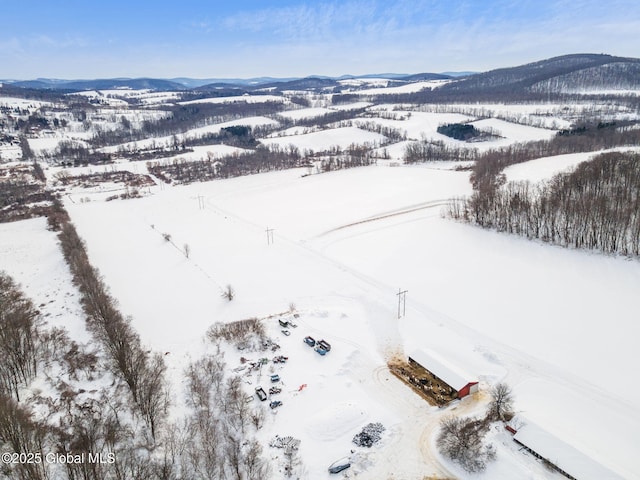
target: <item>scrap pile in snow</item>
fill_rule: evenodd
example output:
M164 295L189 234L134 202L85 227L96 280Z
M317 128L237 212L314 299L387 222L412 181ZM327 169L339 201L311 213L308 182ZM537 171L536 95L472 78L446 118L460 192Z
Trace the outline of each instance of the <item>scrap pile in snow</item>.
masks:
M363 447L369 447L369 448L380 440L381 436L385 429L381 423L369 423L364 427L362 431L354 436L353 441L356 445Z
M282 448L285 450L285 454L292 451L297 450L301 442L302 441L291 436L279 437L281 436L276 435L274 439L270 442L269 446L273 448Z

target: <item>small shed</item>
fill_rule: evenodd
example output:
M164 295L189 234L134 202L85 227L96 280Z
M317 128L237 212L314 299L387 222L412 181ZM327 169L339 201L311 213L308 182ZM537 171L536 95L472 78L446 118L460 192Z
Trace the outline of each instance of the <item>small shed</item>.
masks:
M591 456L581 452L577 449L533 422L526 420L526 424L517 431L513 438L528 451L535 456L544 460L553 466L559 473L572 480L623 480L623 477L613 472L595 460Z
M416 364L427 371L442 382L457 392L457 397L462 398L470 394L478 391L478 381L473 379L470 375L436 355L419 349L412 352L409 356L409 363Z

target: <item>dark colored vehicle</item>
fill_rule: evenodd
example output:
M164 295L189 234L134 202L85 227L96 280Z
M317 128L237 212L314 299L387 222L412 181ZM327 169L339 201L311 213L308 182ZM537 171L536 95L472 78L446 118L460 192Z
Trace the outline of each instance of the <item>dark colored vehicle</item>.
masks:
M271 401L269 405L271 409L274 409L281 406L282 404L282 402L277 400L275 401Z
M350 461L348 457L345 457L331 464L328 468L329 473L335 474L340 472L350 467L351 466Z
M285 320L281 319L279 319L279 322L280 326L285 327L285 328L289 326L289 322Z
M256 390L256 394L261 401L266 401L267 399L267 395L263 388L261 387L256 387L255 392Z
M316 343L315 339L309 336L308 336L304 338L304 342L311 347L314 347Z
M274 374L273 376L272 374L270 378L272 383L273 381L274 383L280 381L280 378L278 374Z
M272 395L278 394L281 393L282 389L278 387L271 387L269 390L269 394Z
M331 345L326 342L327 341L321 340L319 341L318 341L315 347L315 351L319 354L323 356L327 354L331 349Z

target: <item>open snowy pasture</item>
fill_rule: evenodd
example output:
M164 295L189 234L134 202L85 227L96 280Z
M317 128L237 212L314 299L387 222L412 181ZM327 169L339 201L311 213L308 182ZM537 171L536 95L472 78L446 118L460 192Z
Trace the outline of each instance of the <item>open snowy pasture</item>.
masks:
M219 104L234 103L255 103L278 102L287 103L288 99L282 96L272 95L250 95L245 95L232 96L218 97L211 97L188 101L178 102L181 105L189 105L207 103Z
M415 82L404 85L392 87L384 87L364 89L360 90L356 89L347 91L350 93L354 93L360 95L373 95L396 94L402 94L418 92L427 89L431 90L439 87L451 81L449 80L428 80L430 81Z
M450 123L464 123L472 120L475 118L470 116L454 113L408 112L404 111L393 112L401 118L397 119L391 119L375 117L366 119L362 121L369 121L405 132L410 139L419 140L423 138L442 141L448 143L465 144L444 135L437 133L438 126Z
M481 381L481 393L447 409L464 415L482 411L487 400L485 388L503 379L515 389L516 409L536 421L627 478L640 479L624 444L638 428L640 389L626 388L624 394L614 387L632 376L640 360L633 345L639 333L635 319L635 293L640 287L640 274L634 261L559 248L457 224L440 216L445 198L469 193L468 173L431 169L426 166L393 168L377 166L303 177L300 169L156 190L154 195L138 200L66 204L82 237L86 239L91 260L101 271L125 314L130 314L144 344L167 355L175 407L182 405L182 374L187 363L209 348L203 335L212 323L262 317L290 362L275 369L283 384L283 406L273 411L260 434L266 441L277 434L302 439L300 453L310 478L324 478L327 465L355 448L350 440L366 423L380 421L388 428L380 444L369 450L356 449L352 470L364 478L386 478L392 474L413 478L431 474L466 477L462 471L440 458L433 444L439 420L447 413L429 406L386 371L385 362L395 356L403 357L415 348L424 348L446 357ZM509 437L495 431L499 461L478 478L494 478L506 472L536 472L534 478L558 478L514 447ZM593 423L593 417L620 420L609 415L613 405L626 415L629 429L619 435ZM323 358L301 341L306 334L329 341L334 349ZM293 311L299 314L289 336L282 335L276 319ZM398 288L408 290L405 315L398 320ZM269 387L268 376L248 379L247 395L258 385ZM220 296L228 284L237 295L231 303ZM226 359L232 367L240 353L230 351ZM614 454L599 448L604 444L617 449Z
M490 118L471 122L472 125L481 130L496 131L501 138L496 140L485 142L481 142L474 144L483 149L492 148L497 148L510 145L514 143L521 142L545 140L551 140L556 134L555 130L540 128L526 125L522 125L515 123L495 118Z
M496 372L482 369L471 353L480 354L508 372L502 378L514 387L517 411L533 416L540 415L539 423L553 431L554 425L563 424L563 430L556 433L567 443L582 446L587 454L597 451L592 457L628 478L640 478L640 471L632 467L634 457L629 457L627 445L637 445L631 437L640 425L640 389L630 388L622 392L613 386L633 376L640 359L633 343L640 332L636 320L635 293L640 287L640 275L637 262L590 253L566 250L453 223L435 216L413 213L401 219L385 219L375 224L363 224L318 240L318 246L324 254L370 277L384 280L390 289L395 285L408 290L407 317L400 322L404 344L416 342L445 355L488 381L497 379ZM592 418L610 418L611 409L625 411L625 433L621 436L616 429L595 427ZM532 378L545 379L545 388L534 393L520 385ZM588 406L569 418L565 413L575 409L573 398L589 399ZM383 255L367 255L381 245L387 245ZM573 393L574 398L555 394L561 387Z
M20 146L12 145L8 144L0 145L0 158L4 161L13 161L18 160L22 158L22 152Z
M92 90L88 90L90 91L74 92L67 95L78 97L82 97L87 99L99 102L100 104L107 105L114 107L126 107L129 103L125 100L121 98L117 98L112 95L108 95L100 91Z
M301 150L310 150L316 152L320 152L328 150L335 146L343 149L347 148L351 145L361 145L378 143L384 141L385 137L380 134L363 130L356 127L341 127L304 134L263 139L261 142L266 145L277 145L281 147L285 147L292 145Z
M282 112L279 114L280 116L294 120L298 120L302 119L319 117L328 114L333 110L323 107L312 107L308 108L304 108Z
M98 94L104 97L109 98L134 100L143 105L155 105L174 102L182 96L182 92L173 92L169 91L163 92L159 92L149 89L115 88L117 89L107 89L98 91Z
M46 106L54 106L51 102L28 99L11 97L4 96L0 96L0 107L17 108L27 110L31 112L41 107Z
M159 137L152 137L137 141L111 146L99 148L98 150L107 153L114 153L120 151L130 151L170 147L174 145L176 141L180 141L187 138L191 139L200 138L211 133L218 133L222 128L239 125L253 127L261 125L279 125L275 120L261 116L247 117L235 120L203 126L187 130L184 133Z
M368 107L373 105L373 104L369 102L365 102L361 101L362 102L357 102L331 105L331 109L334 110L355 110Z
M616 151L638 151L640 149L636 147L629 147L627 148L620 148L606 149L599 152L585 152L544 157L526 162L507 167L504 172L508 181L522 181L527 180L533 182L538 182L549 179L558 173L571 171L580 163L590 160L595 156L604 153Z
M598 118L602 120L625 120L637 118L637 113L625 105L619 104L614 101L606 102L595 100L591 102L585 101L575 101L568 103L516 103L512 104L492 103L462 104L428 105L423 105L418 108L422 111L457 112L479 117L493 117L512 122L555 130L570 128L573 123L585 118Z
M90 337L85 328L84 316L79 300L80 296L72 281L71 275L59 248L56 233L47 230L47 221L42 217L18 222L0 224L0 269L15 279L40 312L47 326L65 327L71 338L81 343L89 342Z
M360 87L365 86L372 86L380 88L383 87L387 87L391 80L384 78L355 78L351 79L338 80L338 83L344 86Z

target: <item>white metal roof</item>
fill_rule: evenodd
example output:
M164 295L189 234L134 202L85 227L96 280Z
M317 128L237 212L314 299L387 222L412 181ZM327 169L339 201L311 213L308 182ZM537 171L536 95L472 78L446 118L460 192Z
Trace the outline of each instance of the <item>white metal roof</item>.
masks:
M472 377L449 363L445 360L433 353L419 349L412 352L409 357L427 369L450 386L459 391L469 383L476 383L477 381L472 379Z
M625 480L621 476L611 471L604 466L565 442L534 423L527 420L525 426L521 427L514 436L515 439L578 480Z

